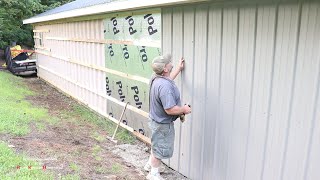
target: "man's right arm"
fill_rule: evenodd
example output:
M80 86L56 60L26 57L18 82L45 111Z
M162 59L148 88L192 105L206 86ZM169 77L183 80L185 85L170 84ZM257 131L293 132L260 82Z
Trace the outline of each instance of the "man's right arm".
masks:
M173 107L169 109L165 109L165 112L169 115L178 115L187 114L191 113L191 107L187 106L189 105L185 105L183 106L173 106Z

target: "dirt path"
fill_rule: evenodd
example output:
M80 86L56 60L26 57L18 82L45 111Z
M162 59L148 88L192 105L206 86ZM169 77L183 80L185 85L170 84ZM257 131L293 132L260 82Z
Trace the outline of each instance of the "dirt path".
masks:
M96 125L79 119L77 116L66 116L65 114L73 110L72 104L77 102L65 96L53 88L37 78L25 78L26 84L28 84L29 88L36 92L37 96L28 97L27 100L34 105L44 107L49 110L49 114L57 118L59 122L52 124L46 124L44 129L40 130L35 123L30 124L31 133L25 136L20 137L16 137L6 134L0 135L0 139L5 141L12 145L16 152L25 154L32 159L37 161L55 174L57 180L61 175L74 174L80 177L80 179L122 179L139 180L144 179L147 173L143 171L143 165L145 164L149 154L146 151L146 147L143 143L136 141L132 144L124 144L116 145L106 139L107 135L111 136L107 131ZM178 173L168 168L163 175L166 179L186 179Z

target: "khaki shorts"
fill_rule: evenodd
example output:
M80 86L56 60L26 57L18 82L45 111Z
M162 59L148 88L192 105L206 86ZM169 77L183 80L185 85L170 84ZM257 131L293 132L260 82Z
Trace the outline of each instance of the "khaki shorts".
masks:
M151 140L151 146L153 155L158 159L167 159L172 157L174 148L174 141L175 135L174 124L173 122L164 124L158 123L154 120L150 120L149 125L150 128L152 133Z

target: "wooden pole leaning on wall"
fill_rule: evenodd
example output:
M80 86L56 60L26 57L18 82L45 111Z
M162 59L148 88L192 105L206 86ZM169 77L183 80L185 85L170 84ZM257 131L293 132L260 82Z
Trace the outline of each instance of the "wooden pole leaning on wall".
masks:
M78 98L75 96L70 94L64 89L59 87L52 82L52 81L39 77L40 79L44 81L48 84L55 88L56 90L65 95L72 98L80 104L84 105L85 106L90 108L93 112L97 113L114 122L114 123L118 123L118 121L114 118L110 116L105 113L99 112L95 110L94 109L94 108L90 106L90 105L83 102ZM123 128L127 130L140 140L147 144L149 147L151 144L151 139L143 135L136 131L132 128L126 125L121 122L120 123L119 125Z

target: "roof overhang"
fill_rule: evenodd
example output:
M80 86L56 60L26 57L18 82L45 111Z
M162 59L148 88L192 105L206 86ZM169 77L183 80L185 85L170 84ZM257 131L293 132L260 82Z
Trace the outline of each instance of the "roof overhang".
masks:
M59 13L47 15L48 16L34 17L30 18L23 21L23 24L30 24L49 21L68 18L78 17L82 16L100 14L104 13L108 13L122 11L142 9L146 8L150 8L170 6L185 4L210 1L211 0L127 0L123 1L117 1L109 3L97 5L92 6L79 9L76 9Z

